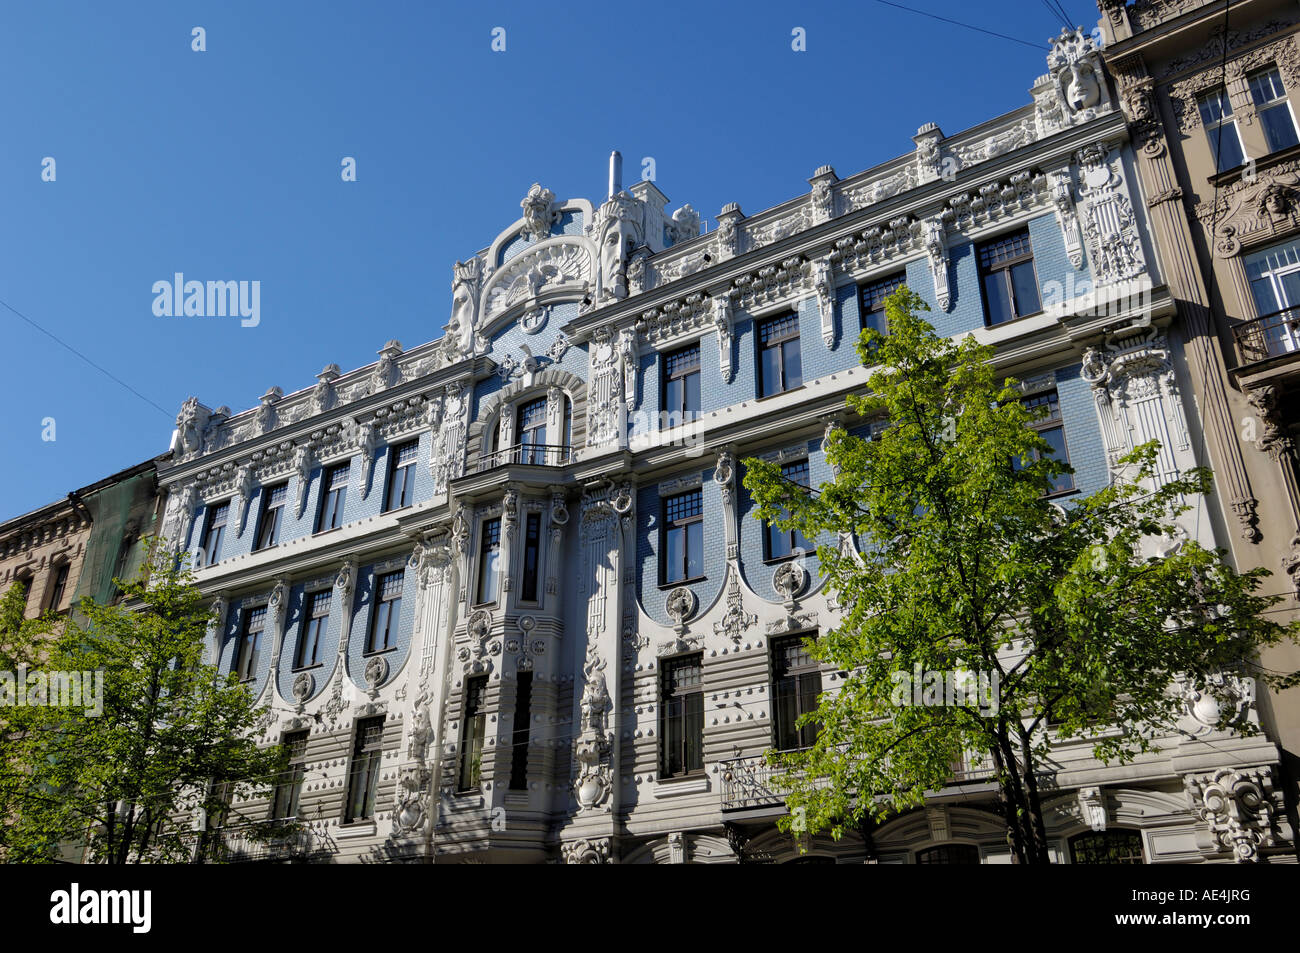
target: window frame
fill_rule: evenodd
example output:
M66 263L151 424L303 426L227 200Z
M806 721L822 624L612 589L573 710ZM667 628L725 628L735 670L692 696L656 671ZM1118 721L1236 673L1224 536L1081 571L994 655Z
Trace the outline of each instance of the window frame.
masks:
M65 559L54 564L54 571L48 589L46 609L55 613L59 612L59 606L66 594L66 588L70 573L70 562Z
M341 528L346 523L344 518L348 490L351 479L351 459L323 467L321 481L320 505L318 509L315 533L322 533ZM337 517L337 522L333 525L326 525L326 517L331 513ZM342 482L339 487L334 487L334 479L341 474Z
M1028 426L1041 436L1051 430L1060 430L1063 457L1057 458L1065 464L1072 466L1069 453L1069 447L1063 414L1060 409L1059 387L1051 387L1025 394L1021 398L1021 404L1031 410L1029 402L1052 395L1056 397L1054 404L1056 408L1054 414L1050 412L1030 422ZM1061 478L1068 479L1070 486L1051 490L1045 496L1049 498L1077 493L1078 489L1074 474L1063 474ZM1042 458L1035 455L1035 460ZM1042 403L1035 406L1044 406Z
M990 236L976 243L974 249L986 329L999 328L1023 319L1044 314L1042 286L1037 273L1036 255L1028 222L1024 222L1016 229ZM1032 270L1038 309L1019 314L1012 270L1027 262ZM993 322L986 282L986 278L1001 274L1012 315L1003 321ZM991 246L1007 242L1020 236L1022 233L1029 251L999 261L993 265L986 265L983 260L985 251Z
M398 630L405 582L405 571L401 569L380 574L376 573L373 580L372 599L372 609L370 614L364 658L385 653L397 649ZM378 645L380 608L385 609L384 645ZM387 582L397 578L396 596L387 595Z
M234 661L234 672L241 683L254 681L257 677L257 670L261 655L261 644L269 614L269 606L264 604L244 608L240 614L240 632L236 655ZM256 632L251 632L251 626L255 617L260 624Z
M1130 865L1148 863L1146 845L1141 829L1128 827L1111 827L1103 831L1081 831L1069 837L1066 845L1071 864L1091 865L1098 864ZM1096 861L1080 859L1080 845L1087 841L1098 841L1103 842L1114 839L1118 835L1131 835L1127 838L1130 842L1127 847L1118 845L1106 845L1105 850L1109 853L1131 849L1131 841L1136 841L1139 852L1135 860L1133 853L1121 854L1128 859L1118 860ZM1097 848L1090 843L1084 850L1094 852Z
M461 705L460 745L457 761L457 792L462 795L480 790L482 782L482 763L486 740L488 676L484 674L467 677L464 684ZM471 750L475 756L471 761Z
M533 671L519 671L516 676L516 687L515 708L512 726L511 771L507 790L525 791L529 788L527 775L533 687Z
M542 515L540 511L527 511L525 515L523 541L521 560L520 587L519 598L521 602L536 603L540 601L541 549L542 533L541 529Z
M888 273L867 281L858 286L859 330L864 332L869 326L883 334L888 334L888 328L884 300L906 284L907 276L906 269ZM880 306L869 306L867 299L869 291L878 302ZM874 315L879 315L879 328L868 320ZM877 297L874 290L888 286L886 293Z
M419 439L415 438L388 445L387 474L384 513L393 512L414 505L414 486L419 454ZM394 492L399 471L403 471L401 492L397 501L394 501ZM400 462L405 450L411 450L413 454L410 462L405 464Z
M821 664L807 650L803 643L817 638L817 632L803 632L780 636L769 641L769 663L771 667L770 696L771 700L772 749L780 751L802 750L813 744L820 732L820 727L815 723L796 728L797 719L807 712L816 708L816 701L823 691ZM795 702L794 723L785 726L780 701L783 696L779 683L785 679L791 680ZM790 668L778 653L787 646L797 644L800 648L800 654L808 660L804 663ZM805 708L806 693L804 679L815 675L817 686L813 706ZM794 745L783 745L782 734L793 736L798 743Z
M475 598L474 607L497 605L501 598L502 589L500 584L501 568L500 564L501 552L501 516L483 518L479 524L479 541L475 579ZM487 580L490 562L495 564L495 578L492 582L491 598L485 601L484 585ZM490 561L489 555L495 555L495 559ZM489 527L494 527L493 533L489 533Z
M1205 133L1215 176L1243 166L1250 160L1230 96L1225 85L1215 85L1198 93L1195 97L1195 104ZM1241 161L1234 166L1222 166L1220 156L1220 149L1223 143L1223 135L1222 130L1224 126L1230 126L1241 156ZM1217 92L1220 111L1218 118L1208 118L1204 106L1209 97Z
M262 487L257 532L254 542L254 552L276 547L280 541L280 534L283 527L283 518L288 502L288 481ZM274 521L270 526L271 538L267 540L268 525L267 520L273 513Z
M287 732L282 735L280 743L286 748L287 758L286 766L279 776L272 799L270 821L280 821L294 819L300 816L302 787L306 772L306 753L310 735L309 729L302 729L292 732Z
M798 529L779 530L772 521L764 524L764 562L770 564L788 561L807 556L816 552L816 545L807 539ZM804 458L780 464L781 476L786 478L787 470L802 466L807 472L808 482L803 485L811 489L811 469L810 458ZM789 543L789 552L779 555L773 555L773 536L778 533L787 536Z
M344 806L343 824L349 824L373 820L376 812L378 785L382 768L384 724L386 716L379 715L355 720L351 762L348 773L348 784Z
M230 523L231 498L211 503L207 507L204 520L204 528L199 550L203 553L205 567L213 565L220 561L225 532ZM220 530L214 547L212 537L213 530ZM216 523L218 511L221 515L221 524Z
M674 587L691 584L705 579L703 527L704 510L703 499L703 487L699 486L661 499L660 518L662 529L662 544L660 548L660 587ZM670 578L669 543L671 532L681 529L683 536L681 576L677 578ZM699 525L700 543L700 575L688 576L690 557L690 526ZM698 510L692 515L670 519L669 514L675 502L690 496L698 497Z
M695 421L702 413L702 350L700 340L664 353L661 362L661 383L660 406L669 427ZM685 379L691 376L696 376L696 393L700 406L693 409L686 406L689 389ZM681 407L669 406L668 397L670 383L681 380ZM694 353L694 363L674 365L689 353Z
M694 652L660 660L658 682L660 718L659 772L662 780L676 780L701 776L705 773L704 744L705 725L704 720L703 652ZM696 670L694 683L685 688L673 684L672 677L677 670L692 667ZM670 748L674 720L679 725L680 750L674 753ZM689 764L692 739L698 756L698 765ZM681 761L681 770L673 770L673 754ZM691 700L698 702L697 711L691 712Z
M549 403L546 395L532 397L518 404L515 413L515 443L518 450L518 463L526 465L545 465L547 461L548 429ZM530 411L535 414L537 407L541 407L540 424L535 423L525 427L525 414Z
M1297 125L1295 110L1280 70L1275 62L1246 74L1245 79L1251 95L1251 100L1270 155L1300 145L1300 125ZM1268 127L1264 118L1264 113L1277 111L1284 108L1290 120L1292 137L1296 140L1286 145L1276 146L1272 142ZM1281 88L1281 93L1272 99L1261 102L1256 95L1256 86L1254 80L1270 74L1276 75L1276 86Z
M303 616L299 631L298 643L295 649L294 672L320 667L323 663L320 658L320 644L327 632L331 613L333 594L333 589L321 589L304 593L302 612ZM319 625L316 630L313 641L313 654L310 663L304 659L309 630L319 621ZM315 609L319 597L324 597L325 613L317 616Z
M758 383L758 399L766 399L799 389L803 386L801 336L798 310L785 312L755 321L755 336L758 349L757 373ZM764 355L769 350L777 350L778 357L777 364L780 374L779 388L768 393L766 376L763 371ZM787 345L793 342L800 366L798 383L791 385L787 382ZM793 329L764 341L764 335L769 327L788 321Z

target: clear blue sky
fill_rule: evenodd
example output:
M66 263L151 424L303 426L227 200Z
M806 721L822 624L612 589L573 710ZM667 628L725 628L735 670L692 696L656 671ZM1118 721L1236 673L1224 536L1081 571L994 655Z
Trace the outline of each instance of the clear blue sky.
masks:
M842 177L908 151L917 126L935 120L950 134L1030 101L1028 88L1045 69L1046 40L1062 27L1037 0L905 0L907 5L1039 44L1040 50L919 16L873 0L832 3L525 3L133 2L7 3L0 14L0 299L143 394L138 397L0 306L4 361L0 423L0 520L30 510L165 450L181 403L192 393L210 407L251 408L270 384L296 391L332 360L346 370L369 363L388 338L409 347L438 337L449 312L452 262L478 250L519 215L519 201L534 180L566 196L603 197L608 152L617 147L625 157L625 183L639 178L641 156L653 156L671 209L687 201L709 219L729 200L751 214L802 193L815 167L830 162ZM191 278L261 281L261 323L246 329L235 318L155 317L151 287L179 270ZM1062 0L1071 20L1090 29L1098 19L1092 0ZM358 182L340 181L342 157L356 157ZM206 29L206 53L190 50L194 26ZM806 29L807 52L791 51L791 30ZM491 30L506 28L506 52L491 51ZM40 179L46 156L56 161L55 182ZM42 440L43 418L55 418L55 441Z

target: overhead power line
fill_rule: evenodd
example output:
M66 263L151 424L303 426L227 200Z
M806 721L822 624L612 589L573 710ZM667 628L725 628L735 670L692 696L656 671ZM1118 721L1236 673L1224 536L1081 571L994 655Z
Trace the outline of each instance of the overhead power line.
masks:
M1044 47L1044 43L1035 43L960 21L955 20L888 0L874 0L878 3L918 15L1013 42L1041 51Z

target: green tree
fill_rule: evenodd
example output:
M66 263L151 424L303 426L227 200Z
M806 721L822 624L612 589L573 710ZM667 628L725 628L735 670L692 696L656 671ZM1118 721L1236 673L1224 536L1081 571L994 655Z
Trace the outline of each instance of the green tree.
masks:
M1258 675L1277 687L1294 683L1294 677L1260 671L1257 650L1295 635L1267 613L1281 598L1257 592L1266 570L1237 573L1218 552L1175 537L1172 520L1212 488L1209 471L1197 468L1161 485L1154 477L1157 445L1144 445L1124 459L1125 477L1089 496L1060 504L1048 498L1055 479L1071 470L1031 426L1035 419L1011 379L999 384L990 347L940 338L918 312L929 308L905 287L887 301L888 335L866 330L857 347L869 374L867 394L848 398L849 407L863 418L888 422L876 440L834 431L825 450L836 477L813 491L782 479L778 465L747 459L744 483L758 503L757 516L806 535L854 532L862 551L821 544L816 555L830 595L844 608L841 623L809 643L814 656L849 674L838 691L825 693L803 722L821 725L816 743L806 751L768 755L780 767L792 818L836 836L867 818L877 821L924 803L925 792L950 784L955 765L972 758L993 770L1014 857L1020 863L1049 862L1039 784L1048 771L1049 731L1089 740L1099 760L1124 763L1146 749L1184 713L1183 698L1171 685L1189 686L1220 701L1224 728L1238 712L1229 675ZM988 692L973 705L918 705L910 687L918 673L985 673Z
M147 560L148 572L120 585L125 599L115 604L81 603L82 624L68 621L44 664L51 671L103 673L102 710L47 706L8 709L16 716L11 755L22 769L0 777L0 796L16 815L5 836L9 861L40 862L55 858L63 844L84 843L90 860L101 863L175 862L190 859L196 845L191 819L197 810L214 821L234 822L234 801L265 795L285 756L279 746L263 748L256 743L254 725L261 712L246 686L203 661L204 639L211 616L187 566L165 558Z

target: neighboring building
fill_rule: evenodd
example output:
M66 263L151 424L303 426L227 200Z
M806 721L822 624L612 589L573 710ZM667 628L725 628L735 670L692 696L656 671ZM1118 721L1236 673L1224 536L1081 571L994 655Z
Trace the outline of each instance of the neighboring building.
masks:
M821 443L831 427L869 436L874 425L847 412L844 399L866 380L853 346L861 328L881 322L880 300L904 281L929 302L939 331L997 344L1002 369L1022 380L1026 399L1047 407L1046 434L1076 471L1058 490L1063 500L1107 485L1116 458L1138 442L1160 438L1165 475L1198 463L1196 422L1178 343L1174 303L1146 239L1147 211L1133 189L1134 157L1091 38L1066 32L1053 43L1031 104L953 137L927 123L906 155L843 180L825 165L802 195L752 217L727 204L705 235L689 205L667 215L665 195L650 181L622 189L617 159L600 206L534 186L521 203L523 216L454 270L451 320L442 339L407 351L391 340L374 364L346 374L330 364L305 391L268 390L256 409L237 414L187 400L160 483L168 495L163 535L198 564L198 583L219 607L210 653L269 706L260 737L288 745L292 764L269 801L245 812L306 820L307 836L246 855L350 860L708 862L799 859L799 847L772 824L784 807L767 789L761 753L808 743L792 721L841 676L809 659L801 641L836 624L805 541L757 522L740 474L744 457L768 457L813 486L830 476ZM1278 750L1267 736L1212 731L1190 698L1181 731L1125 767L1096 764L1087 743L1060 741L1046 809L1054 857L1064 862L1182 862L1284 855L1292 834L1271 783ZM808 860L904 863L1008 862L1009 853L986 772L967 764L926 808L840 840L807 838ZM1222 529L1201 501L1181 521L1186 536L1215 546ZM1249 683L1239 683L1242 717L1254 719ZM238 829L212 840L238 848Z
M50 504L0 524L0 588L7 591L12 584L22 586L26 594L26 616L33 619L46 611L61 612L71 608L86 552L86 544L91 532L91 514L71 493L68 498Z
M1232 3L1180 0L1102 1L1102 24L1108 43L1105 56L1129 119L1153 235L1177 309L1190 392L1203 420L1195 439L1216 477L1215 519L1218 536L1240 570L1262 566L1273 574L1262 590L1286 597L1274 611L1279 623L1295 619L1300 588L1300 498L1296 478L1296 437L1300 422L1300 187L1300 7L1292 0L1238 0ZM1294 825L1300 770L1300 690L1260 694L1260 719L1282 746L1288 812ZM1290 643L1263 653L1262 664L1276 672L1300 670L1300 647Z

